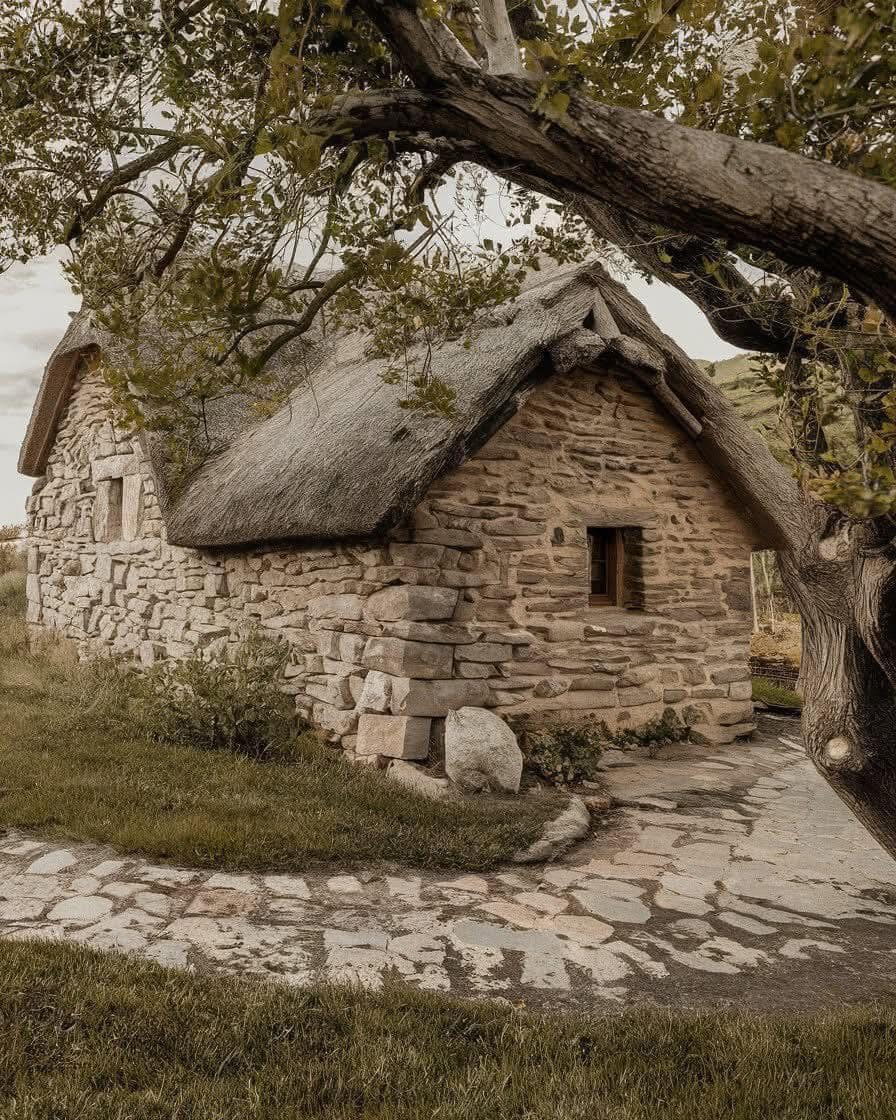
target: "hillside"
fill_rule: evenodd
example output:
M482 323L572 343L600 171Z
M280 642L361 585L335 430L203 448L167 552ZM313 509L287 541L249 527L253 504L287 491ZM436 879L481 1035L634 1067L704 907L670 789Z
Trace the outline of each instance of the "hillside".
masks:
M726 394L742 417L749 422L750 426L764 432L766 436L772 436L772 445L783 439L778 431L778 409L780 405L774 394L752 368L753 358L748 354L739 354L735 357L729 357L723 362L697 362L700 367L710 372L713 380Z
M751 354L743 354L720 362L698 361L699 366L710 373L714 380L732 401L739 414L757 431L762 434L776 458L788 465L793 466L789 451L790 444L786 424L781 418L781 403L772 390L752 368L753 360ZM848 459L856 454L853 431L849 415L840 407L829 408L823 425L830 449Z
M708 372L731 400L740 415L756 430L762 433L777 456L785 454L786 438L779 422L780 401L776 398L773 392L752 369L752 358L748 353L717 362L698 361L698 365Z

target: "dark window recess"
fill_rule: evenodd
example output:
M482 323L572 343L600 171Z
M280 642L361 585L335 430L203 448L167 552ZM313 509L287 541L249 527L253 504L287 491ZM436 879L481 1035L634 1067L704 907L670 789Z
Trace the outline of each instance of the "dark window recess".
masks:
M107 541L116 541L121 539L123 526L123 494L124 482L123 478L114 478L109 480L107 534Z
M643 607L644 592L641 560L643 553L641 529L634 527L588 527L589 572L590 586L589 600L592 605L608 605L639 609Z

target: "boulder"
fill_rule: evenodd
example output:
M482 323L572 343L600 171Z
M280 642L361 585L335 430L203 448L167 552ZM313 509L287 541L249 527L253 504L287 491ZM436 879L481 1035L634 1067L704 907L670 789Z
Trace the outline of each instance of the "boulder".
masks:
M493 713L483 708L465 707L447 713L445 729L445 769L448 777L464 792L488 791L514 793L519 791L523 761L523 757L514 734L507 724Z

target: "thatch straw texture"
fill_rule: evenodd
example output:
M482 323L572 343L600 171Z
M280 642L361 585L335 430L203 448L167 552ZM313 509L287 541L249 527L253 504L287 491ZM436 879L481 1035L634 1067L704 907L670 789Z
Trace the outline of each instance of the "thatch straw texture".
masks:
M591 368L602 363L633 367L632 349L641 344L637 364L656 380L667 346L676 349L646 318L643 339L620 338L600 294L624 292L598 263L589 263L538 274L518 299L495 310L477 330L470 348L461 340L444 345L431 355L431 373L457 390L453 416L428 416L398 407L408 388L383 382L387 361L368 354L369 340L361 334L344 334L281 356L280 361L293 362L295 387L287 403L268 419L246 423L240 418L225 449L206 460L165 510L170 541L193 547L235 546L258 542L363 538L377 535L408 515L437 476L459 464L513 414L528 389L560 363L567 366L582 356ZM49 362L19 463L23 473L41 474L81 353L104 342L82 319L75 319ZM165 473L155 448L156 472Z

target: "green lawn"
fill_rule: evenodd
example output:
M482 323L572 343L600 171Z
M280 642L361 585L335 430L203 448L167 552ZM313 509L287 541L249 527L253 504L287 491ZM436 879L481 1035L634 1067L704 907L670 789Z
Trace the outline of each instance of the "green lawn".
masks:
M367 1120L765 1120L879 1120L896 1115L896 1011L853 1008L809 1015L696 1014L641 1011L605 1016L541 1016L496 1005L464 1002L393 987L375 996L343 988L302 990L271 984L200 977L121 957L58 944L0 943L0 1119L5 1120Z
M0 826L18 826L55 839L91 840L110 844L121 852L230 869L301 870L321 861L398 861L414 865L477 870L492 867L535 840L545 820L558 812L564 798L552 792L517 798L486 797L437 803L412 794L373 770L344 762L338 752L304 735L289 762L255 762L232 753L159 743L140 733L140 722L129 714L129 695L118 674L79 667L57 646L29 655L24 646L24 626L13 609L4 617L0 587Z
M754 701L760 701L770 706L800 710L802 706L802 699L799 694L767 678L757 676L752 679L752 696Z

